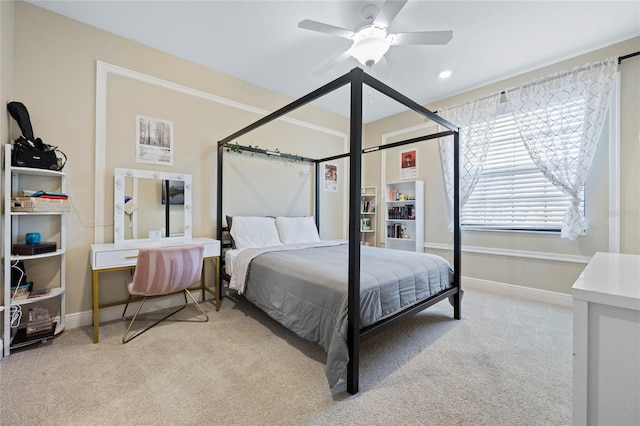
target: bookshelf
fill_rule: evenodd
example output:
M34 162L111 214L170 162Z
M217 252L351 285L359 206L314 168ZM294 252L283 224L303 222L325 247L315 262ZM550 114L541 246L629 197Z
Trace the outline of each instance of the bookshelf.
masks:
M65 301L66 293L65 270L66 236L66 210L59 199L48 203L36 200L23 202L14 202L11 198L21 196L24 189L44 189L57 192L66 193L66 177L65 172L41 169L17 167L11 165L12 144L6 144L4 155L4 180L3 255L4 277L2 288L3 294L3 315L2 356L10 355L11 349L46 341L65 330ZM26 233L35 231L41 234L42 242L38 247L48 247L40 253L35 247L32 253L23 253L16 248L25 243ZM19 291L12 289L12 275L21 281L17 290L27 291L27 294L18 295ZM47 282L41 282L39 274L35 281L29 272L33 270L40 270L41 274L47 277ZM19 263L23 264L26 278L22 276L18 267ZM33 281L30 294L26 288L29 281Z
M385 248L424 252L424 182L420 180L408 180L404 181L387 183L385 187L385 204L386 210L385 223L386 227L385 238Z
M362 245L375 246L377 241L376 237L377 219L377 187L373 186L368 186L361 189L361 199L360 220L361 242Z

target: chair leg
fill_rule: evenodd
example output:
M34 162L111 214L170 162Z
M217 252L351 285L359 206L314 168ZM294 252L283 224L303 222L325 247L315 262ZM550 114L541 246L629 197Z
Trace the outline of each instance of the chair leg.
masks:
M131 300L132 300L133 295L132 297L131 293L128 298L123 311L122 318L123 320L127 320L126 317L126 312Z
M137 317L141 309L143 304L147 297L145 297L141 302L139 307L131 321L123 339L123 344L128 342L138 336L147 331L151 328L163 321L167 319L178 312L184 309L188 305L185 305L172 312L168 314L163 317L139 332L127 339L127 336L133 323Z
M185 289L184 291L185 295L188 295L194 303L195 305L205 317L205 320L202 322L207 322L209 318L207 313L203 310L199 303L194 298L189 290Z
M137 310L136 311L130 322L125 334L122 339L124 345L126 343L141 333L139 333L129 339L127 339L130 330L138 315L141 310L143 305L147 298L145 296L142 301L140 303ZM126 312L126 305L125 307L125 312L123 312L123 319L125 319L124 313ZM132 299L130 295L129 300ZM127 305L128 307L129 302L128 300ZM145 331L147 330L143 330L143 332Z
M122 339L123 343L124 344L130 341L141 334L145 332L159 323L167 319L183 309L188 306L187 304L172 312L160 319L156 321L152 324L146 328L132 336L128 337L130 331L133 324L137 318L147 297L144 297L135 313L130 322L125 334ZM185 289L184 291L185 303L187 300L187 295L191 298L198 310L203 314L205 318L202 322L207 322L209 318L208 315L202 308L189 291ZM123 312L123 319L126 319L124 315L126 312L126 306L125 308L125 312ZM129 300L127 304L128 307Z

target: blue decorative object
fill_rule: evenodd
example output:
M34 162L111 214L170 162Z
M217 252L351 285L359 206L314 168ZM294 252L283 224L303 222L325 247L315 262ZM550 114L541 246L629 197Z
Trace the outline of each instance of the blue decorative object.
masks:
M41 240L41 234L36 232L32 233L26 233L25 238L27 244L33 244L31 245L39 244Z

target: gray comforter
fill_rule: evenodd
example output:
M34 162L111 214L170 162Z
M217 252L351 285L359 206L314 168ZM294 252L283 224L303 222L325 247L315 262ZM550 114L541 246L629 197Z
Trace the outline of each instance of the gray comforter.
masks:
M327 361L325 371L330 387L334 386L344 374L348 362L347 333L348 271L348 245L308 248L289 251L276 251L260 254L251 261L246 278L245 297L273 318L303 338L320 344L327 351ZM361 253L361 326L366 327L415 303L450 287L452 280L452 271L448 262L440 256L429 254L385 249L363 246Z

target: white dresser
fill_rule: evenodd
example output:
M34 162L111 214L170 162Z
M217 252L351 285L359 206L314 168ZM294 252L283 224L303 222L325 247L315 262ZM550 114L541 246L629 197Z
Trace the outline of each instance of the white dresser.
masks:
M573 370L573 424L578 425L640 425L640 256L597 252L572 287L574 314L573 345L574 349Z

